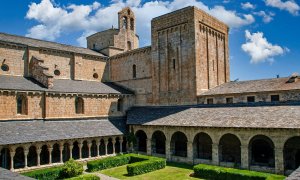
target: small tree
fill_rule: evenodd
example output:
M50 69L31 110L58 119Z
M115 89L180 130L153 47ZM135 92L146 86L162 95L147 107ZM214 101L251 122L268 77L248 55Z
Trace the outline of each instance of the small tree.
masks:
M133 147L136 145L137 141L137 140L134 134L134 133L132 126L130 130L128 134L127 132L126 138L128 142L131 153L133 151Z
M83 172L83 165L81 163L77 162L73 159L72 158L64 164L61 171L60 178L69 178L78 176L82 174Z

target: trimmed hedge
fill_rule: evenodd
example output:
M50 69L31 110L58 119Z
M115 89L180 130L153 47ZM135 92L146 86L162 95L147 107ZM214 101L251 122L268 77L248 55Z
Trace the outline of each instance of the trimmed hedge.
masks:
M87 165L88 171L92 172L105 169L111 168L128 164L130 161L130 157L127 153L126 155L122 155L113 157L110 157L93 161L91 161L87 162Z
M123 155L92 161L88 162L87 165L89 171L96 171L110 168L120 166L127 164L127 171L129 176L132 176L142 174L160 169L164 168L166 165L166 160L162 158L153 157L149 156L134 154L125 154L127 155Z
M55 179L59 179L60 173L62 169L62 166L57 166L59 167L55 167L44 169L36 170L28 172L22 173L22 175L30 177L36 179L51 180Z
M194 175L197 177L208 179L219 180L269 180L282 179L286 178L284 176L276 175L265 173L253 171L244 170L229 168L222 167L209 165L201 164L199 164L194 166Z
M92 174L83 174L85 175L81 175L76 177L65 179L66 180L100 180L100 177L97 176Z

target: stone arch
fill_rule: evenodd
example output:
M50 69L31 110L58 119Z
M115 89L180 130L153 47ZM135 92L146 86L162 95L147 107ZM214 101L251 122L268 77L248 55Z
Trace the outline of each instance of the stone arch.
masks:
M7 169L10 169L11 167L10 161L11 163L10 150L8 148L4 148L1 150L0 159L0 163L1 161L0 167Z
M166 154L166 137L164 133L162 131L159 130L155 131L152 135L152 152L158 154Z
M53 145L52 156L52 163L59 163L60 161L60 148L58 143L56 143Z
M222 162L229 162L237 164L240 164L241 162L241 142L239 138L236 135L228 133L222 136L219 142L219 161Z
M84 101L82 97L76 97L75 100L75 110L76 114L84 114Z
M133 18L130 18L130 30L134 30L134 25L135 23Z
M37 166L37 151L35 146L31 146L29 149L28 156L27 154L28 163L28 167Z
M97 145L96 140L92 140L91 151L91 157L96 157L97 155Z
M147 150L147 137L146 133L142 130L138 130L135 134L135 135L137 139L137 151L144 152L148 151Z
M41 148L40 159L40 163L41 165L48 164L49 164L49 155L48 146L47 145L43 145Z
M126 137L123 137L122 147L122 151L125 152L127 151L127 141Z
M172 155L184 157L187 157L187 144L188 140L186 135L182 132L178 131L174 133L171 138L171 149Z
M132 74L133 78L136 78L136 66L137 65L133 64L132 69Z
M207 133L201 132L195 135L193 142L193 146L194 150L193 149L194 154L194 158L202 159L206 159L211 160L212 158L212 143L213 143L211 138Z
M120 138L118 137L116 137L115 142L115 153L120 153Z
M74 141L76 142L73 142L72 154L72 158L75 159L75 160L80 158L80 149L78 141Z
M14 163L14 169L24 168L25 166L25 160L24 149L23 147L19 147L15 150Z
M273 167L275 167L275 161L274 148L274 144L272 140L268 137L264 135L257 135L253 137L252 137L249 143L249 149L250 165Z
M63 148L63 153L62 151L63 155L63 162L65 162L69 160L70 158L70 152L69 143L64 143Z
M300 136L295 136L290 138L285 142L283 151L284 155L284 165L285 171L290 170L292 171L296 169L300 166Z
M89 152L88 143L86 139L84 142L83 140L82 151L82 158L88 158L89 156Z
M113 145L112 138L110 138L108 139L107 150L108 155L109 154L113 154Z
M99 154L101 155L105 155L105 152L107 147L105 147L105 143L104 139L101 139L100 141Z
M26 115L27 113L28 106L28 102L27 99L26 94L22 94L24 93L20 94L17 94L16 105L17 103L17 114L21 114Z

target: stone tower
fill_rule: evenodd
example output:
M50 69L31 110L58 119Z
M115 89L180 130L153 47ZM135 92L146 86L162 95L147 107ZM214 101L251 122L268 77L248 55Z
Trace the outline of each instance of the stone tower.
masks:
M129 7L127 7L118 12L118 29L113 28L100 32L94 34L88 37L87 38L87 46L88 48L93 50L98 51L108 56L112 56L121 53L135 49L139 47L139 39L137 35L136 34L136 25L135 23L136 21L134 13Z

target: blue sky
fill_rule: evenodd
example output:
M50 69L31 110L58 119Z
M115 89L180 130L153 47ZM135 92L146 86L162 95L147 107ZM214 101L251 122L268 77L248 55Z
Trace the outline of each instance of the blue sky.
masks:
M110 28L117 25L117 13L122 7L131 6L137 17L137 32L140 36L140 46L150 45L150 22L152 18L189 5L194 5L225 22L230 26L229 47L230 48L231 80L237 79L242 80L269 78L277 77L275 75L288 76L295 72L300 72L300 38L299 34L300 30L300 4L299 0L258 0L254 1L246 0L239 1L235 0L223 0L217 1L205 0L201 1L197 0L172 0L166 1L144 0L118 0L108 1L86 0L3 0L0 9L0 32L14 34L48 40L78 46L85 46L85 37L90 34Z

